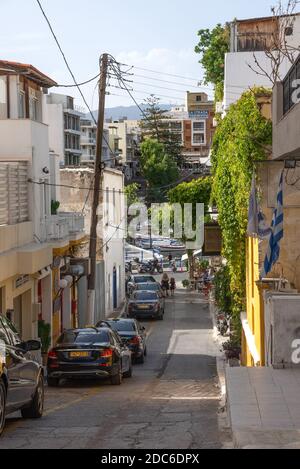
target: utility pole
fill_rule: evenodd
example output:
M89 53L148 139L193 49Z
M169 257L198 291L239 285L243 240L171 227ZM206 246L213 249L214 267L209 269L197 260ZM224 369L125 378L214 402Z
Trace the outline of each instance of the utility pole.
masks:
M98 212L99 204L102 204L103 199L102 184L102 146L104 127L105 101L106 93L106 88L108 69L108 54L103 54L100 63L99 99L98 121L97 130L96 152L93 197L91 220L89 254L91 266L91 272L88 281L87 315L87 325L94 325L95 313L94 315L95 307L96 270L97 260L97 236ZM102 248L101 251L103 255Z

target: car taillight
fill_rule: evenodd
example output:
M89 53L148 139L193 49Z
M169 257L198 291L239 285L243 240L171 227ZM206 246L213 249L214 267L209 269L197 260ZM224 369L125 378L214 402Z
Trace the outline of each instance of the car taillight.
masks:
M113 351L110 349L106 349L108 350L104 350L100 352L101 359L102 358L111 358L113 355Z
M48 353L48 358L52 360L57 360L58 358L56 351L52 350L51 349Z
M130 340L129 343L133 345L139 345L141 341L141 338L138 336L136 336Z

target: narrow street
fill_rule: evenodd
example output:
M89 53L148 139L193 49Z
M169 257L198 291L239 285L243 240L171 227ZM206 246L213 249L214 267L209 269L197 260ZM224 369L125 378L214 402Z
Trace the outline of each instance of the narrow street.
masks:
M44 417L37 421L23 421L17 413L8 419L6 429L0 441L0 448L54 448L137 449L155 448L170 449L175 448L184 449L221 448L230 443L230 431L219 429L219 421L220 391L218 385L216 365L216 346L213 341L209 308L207 302L182 290L177 290L175 300L168 300L164 322L145 322L148 334L148 354L145 365L135 365L133 378L126 380L121 387L112 386L108 383L73 382L63 385L58 389L46 389L46 408Z

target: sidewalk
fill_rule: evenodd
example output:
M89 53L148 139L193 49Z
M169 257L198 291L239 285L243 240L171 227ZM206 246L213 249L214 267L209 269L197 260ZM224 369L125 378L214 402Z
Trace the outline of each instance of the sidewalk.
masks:
M245 449L266 449L270 448L279 449L300 449L300 407L299 403L300 389L300 369L276 370L269 368L228 368L226 370L227 403L229 416L232 428L235 447Z

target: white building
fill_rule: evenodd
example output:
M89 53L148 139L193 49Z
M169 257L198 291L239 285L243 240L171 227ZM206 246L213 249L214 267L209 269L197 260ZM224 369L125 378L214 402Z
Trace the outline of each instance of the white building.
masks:
M81 157L81 165L89 165L93 166L95 161L96 153L96 146L97 126L92 119L82 116L80 119L80 127L81 131L80 144L82 154ZM102 161L109 164L111 157L109 147L109 130L104 128L104 134L102 146Z
M98 245L99 249L97 264L95 322L108 316L125 301L125 238L126 216L124 194L124 176L122 172L112 168L107 168L103 171L102 192L99 196L99 222L97 231L99 240ZM86 236L90 233L92 203L92 192L94 177L94 171L89 168L60 169L61 183L66 186L73 186L72 190L66 187L61 190L62 208L67 211L75 212L84 209ZM82 311L81 322L86 325L86 306ZM83 291L87 290L87 285L83 285ZM88 243L87 243L85 256L88 252Z
M49 321L52 315L52 284L51 265L53 260L52 247L45 236L44 221L50 213L50 190L42 183L50 180L46 170L49 166L49 153L48 128L42 121L42 89L50 88L55 82L30 65L4 61L0 60L1 73L0 78L0 248L0 313L8 316L17 326L24 340L37 337L38 329L38 318L42 316ZM27 183L29 178L40 184Z
M55 93L51 93L45 96L44 116L44 120L49 126L49 137L50 149L59 156L60 166L80 166L81 154L80 139L81 135L80 124L80 119L81 113L74 108L74 98L68 96Z
M224 92L223 111L227 110L231 104L235 103L247 89L256 86L263 86L268 88L272 88L273 84L269 78L263 74L262 70L266 72L268 75L272 75L272 61L265 55L265 50L274 38L275 30L276 26L282 27L282 21L277 22L273 17L235 20L231 25L230 52L225 55L225 73ZM292 27L286 29L286 40L288 45L298 49L300 44L300 15L293 15ZM284 78L291 66L291 62L286 59L282 63L280 70L281 78ZM261 71L256 63L256 59L262 69Z
M43 92L57 83L30 65L4 61L0 61L0 200L0 312L11 318L19 330L24 340L38 336L38 320L43 320L51 326L52 337L54 341L66 324L72 325L72 277L62 283L65 259L71 247L84 238L84 218L82 214L59 213L53 214L53 201L58 200L57 187L51 185L55 180L59 185L59 173L52 172L57 162L57 156L49 150L48 126L43 122L44 108Z
M111 144L115 146L115 150L119 157L118 164L123 166L125 169L125 176L128 181L135 176L138 162L137 159L137 153L141 139L141 132L138 120L128 120L124 119L124 120L115 121L105 125L109 130L111 140Z

